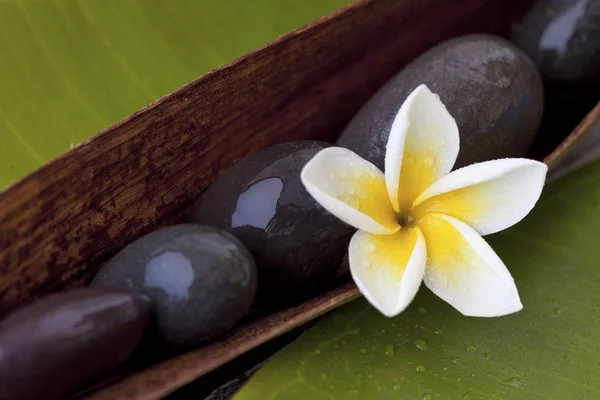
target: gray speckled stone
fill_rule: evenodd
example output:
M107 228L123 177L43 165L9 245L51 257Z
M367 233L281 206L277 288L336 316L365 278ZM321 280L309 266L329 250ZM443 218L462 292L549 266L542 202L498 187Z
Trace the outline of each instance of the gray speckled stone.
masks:
M323 290L335 280L348 272L340 263L354 229L345 224L322 208L306 191L300 180L300 173L303 167L318 151L332 145L320 142L302 141L280 144L266 148L240 162L228 171L201 196L193 217L193 221L228 230L245 244L255 258L259 272L259 297L261 306L275 308Z
M237 239L226 232L210 227L192 224L181 224L160 229L141 238L127 246L104 265L92 281L92 285L127 287L151 297L154 304L156 320L160 333L168 343L177 347L191 347L227 331L248 312L256 291L256 269L251 255Z
M538 129L543 110L543 89L541 79L531 60L516 46L499 37L478 34L459 37L445 42L431 49L413 61L394 77L365 104L345 129L336 143L352 150L383 169L385 150L392 122L405 99L418 85L424 83L439 96L457 122L460 133L461 146L456 166L462 166L476 162L497 158L524 156L529 148Z
M59 399L85 387L93 380L111 371L128 358L140 341L150 316L151 303L148 298L128 290L95 287L75 289L47 296L10 314L0 322L0 397L4 399L19 400Z
M511 39L532 58L544 76L550 80L557 81L594 82L600 85L600 0L542 0L537 1L521 22L512 32ZM600 99L600 91L597 98Z

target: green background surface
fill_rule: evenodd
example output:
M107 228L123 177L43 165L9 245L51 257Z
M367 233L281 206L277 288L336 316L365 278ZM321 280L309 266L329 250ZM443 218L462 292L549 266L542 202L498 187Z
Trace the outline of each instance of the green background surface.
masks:
M264 44L289 31L347 4L348 0L18 0L0 0L0 189L78 143L135 111L206 72L224 64Z
M524 308L519 313L499 318L471 318L463 316L422 286L415 300L405 312L390 320L381 315L362 298L333 312L268 362L249 382L234 400L321 400L340 399L451 400L456 399L567 400L600 399L600 249L596 238L600 222L600 161L546 186L538 205L526 219L512 228L486 238L513 274Z

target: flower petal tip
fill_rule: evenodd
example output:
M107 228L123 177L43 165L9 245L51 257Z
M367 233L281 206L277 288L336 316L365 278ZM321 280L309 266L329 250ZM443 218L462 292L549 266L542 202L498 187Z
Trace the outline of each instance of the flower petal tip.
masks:
M387 194L383 173L372 164L348 149L337 147L330 147L320 151L305 165L300 175L302 183L311 196L325 209L346 223L359 229L376 234L388 235L396 232L399 228L397 218L391 207Z
M360 291L371 304L386 317L393 317L399 314L411 303L419 288L425 272L426 256L425 241L421 232L417 229L402 229L395 234L387 236L375 235L360 231L355 234L351 240L349 248L349 260L351 274Z

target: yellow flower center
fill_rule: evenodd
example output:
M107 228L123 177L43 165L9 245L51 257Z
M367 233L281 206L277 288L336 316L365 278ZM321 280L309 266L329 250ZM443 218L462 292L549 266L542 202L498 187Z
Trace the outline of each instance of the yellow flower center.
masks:
M402 229L403 228L410 228L415 226L417 222L417 218L414 217L409 210L405 212L401 212L397 214L397 218L398 222Z

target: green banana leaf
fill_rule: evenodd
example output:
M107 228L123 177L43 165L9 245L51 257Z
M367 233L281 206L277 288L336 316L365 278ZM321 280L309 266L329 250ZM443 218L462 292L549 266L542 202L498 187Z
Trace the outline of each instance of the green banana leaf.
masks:
M220 66L289 31L346 4L349 0L42 0L0 0L0 189L78 143L140 108L208 71Z
M354 399L546 399L600 399L600 248L597 235L600 224L600 162L596 162L547 186L537 206L525 220L506 231L487 238L514 276L524 307L522 311L506 317L487 319L462 316L423 286L413 303L404 313L393 319L383 317L361 298L330 314L261 368L238 394L235 400Z

